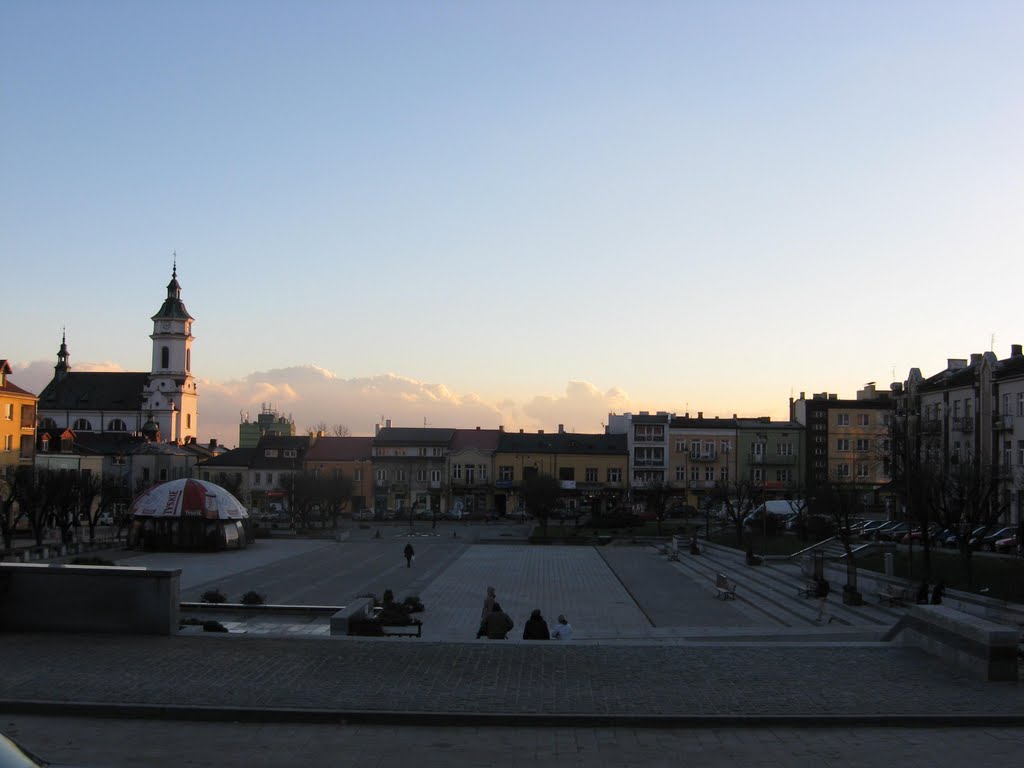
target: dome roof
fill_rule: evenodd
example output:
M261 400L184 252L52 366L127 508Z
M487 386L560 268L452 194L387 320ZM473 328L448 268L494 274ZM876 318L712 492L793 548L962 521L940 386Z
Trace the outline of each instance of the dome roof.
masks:
M234 496L222 487L210 482L196 479L187 478L167 482L151 487L135 499L130 510L130 516L138 518L181 518L198 517L214 520L242 520L248 518L247 510Z

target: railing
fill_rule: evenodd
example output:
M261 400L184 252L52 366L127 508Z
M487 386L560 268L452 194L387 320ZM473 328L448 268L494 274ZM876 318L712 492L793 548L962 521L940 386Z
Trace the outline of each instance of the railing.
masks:
M922 433L931 434L942 433L942 421L937 419L922 420L920 429Z
M690 460L696 462L714 462L717 458L717 452L713 450L711 451L690 451L689 456Z
M952 421L953 422L952 427L953 430L965 433L969 433L973 432L974 426L974 422L973 417L954 417Z
M999 430L1012 430L1014 423L1014 416L1011 414L994 414L993 419L994 429Z
M662 468L666 465L664 459L639 459L634 461L634 467L651 467Z

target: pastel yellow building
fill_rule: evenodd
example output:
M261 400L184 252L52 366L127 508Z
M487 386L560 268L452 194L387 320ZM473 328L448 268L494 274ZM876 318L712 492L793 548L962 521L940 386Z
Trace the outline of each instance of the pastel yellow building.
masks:
M3 358L0 362L0 473L10 467L32 466L35 449L35 429L38 397L19 387L8 379L13 370L7 360Z

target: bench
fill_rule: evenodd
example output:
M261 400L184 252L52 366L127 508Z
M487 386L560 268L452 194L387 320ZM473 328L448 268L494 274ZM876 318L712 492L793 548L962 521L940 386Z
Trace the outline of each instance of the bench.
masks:
M715 587L717 591L717 598L724 600L736 598L736 585L725 574L719 573L716 576Z
M411 624L393 624L381 623L382 633L385 636L392 636L421 637L422 621L413 619Z
M905 606L907 601L907 589L890 584L887 584L883 589L878 592L879 602L891 607L900 606Z

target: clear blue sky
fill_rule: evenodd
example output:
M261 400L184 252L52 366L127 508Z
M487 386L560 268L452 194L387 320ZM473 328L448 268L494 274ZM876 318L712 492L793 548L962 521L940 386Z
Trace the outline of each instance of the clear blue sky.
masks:
M361 420L355 391L392 373L408 385L395 396L438 426L457 419L437 403L476 404L510 425L545 426L563 404L567 426L598 430L608 408L784 415L788 395L829 389L850 397L863 382L902 379L913 365L931 374L953 357L1024 342L1019 300L1024 239L1024 4L1017 2L165 2L4 2L0 7L0 234L4 279L2 356L24 369L39 360L51 365L66 323L73 362L147 369L149 318L160 304L176 249L184 300L196 320L193 370L237 412L266 396L298 411L301 392L253 387L252 373L315 366L349 385L350 410L319 418L349 422L358 433L393 411L386 398L365 404L381 412ZM570 381L590 387L578 410Z

